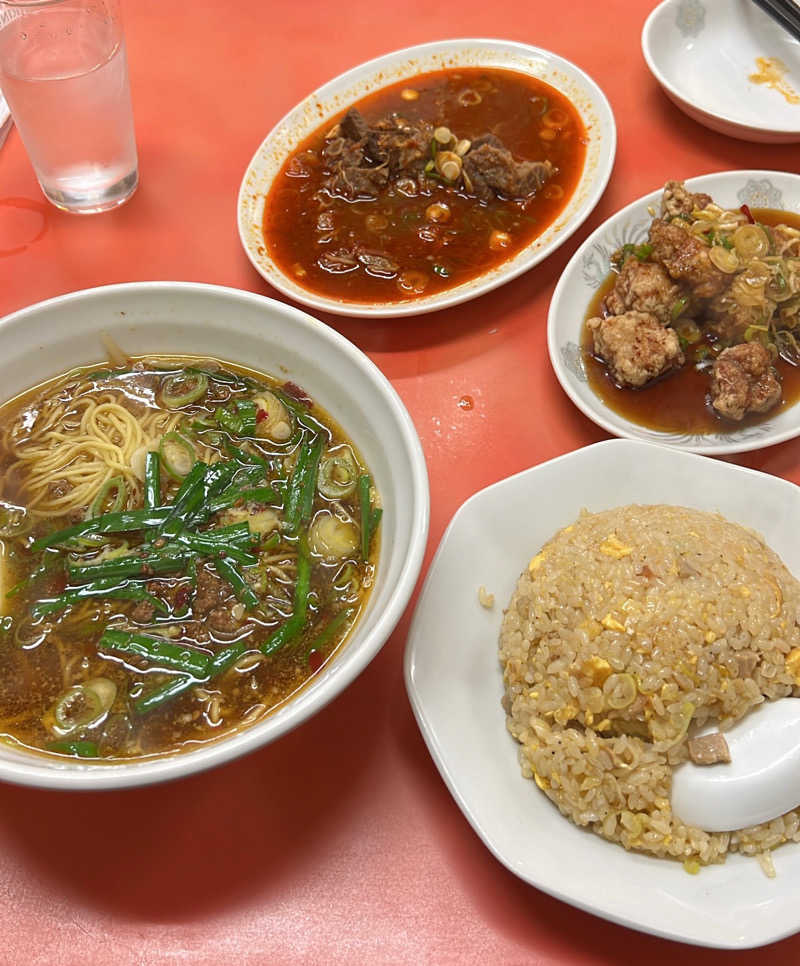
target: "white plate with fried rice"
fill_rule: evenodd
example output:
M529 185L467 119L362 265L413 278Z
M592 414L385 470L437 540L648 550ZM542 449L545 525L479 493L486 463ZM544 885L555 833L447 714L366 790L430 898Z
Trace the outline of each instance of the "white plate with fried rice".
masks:
M799 693L781 661L796 642L800 592L791 575L800 575L800 548L794 536L800 526L800 491L789 482L730 464L638 441L613 440L591 446L503 480L470 498L455 515L433 561L412 622L404 661L407 690L421 731L446 784L471 825L494 855L520 878L555 897L607 919L655 935L711 947L750 949L800 931L796 894L800 880L799 816L791 812L770 828L721 839L698 833L685 853L704 851L708 864L659 856L626 849L604 838L567 820L530 777L532 756L508 732L503 704L504 684L497 646L512 594L543 546L556 546L584 509L593 514L632 504L680 506L705 512L685 525L695 541L717 524L704 514L722 514L721 533L732 525L749 549L719 554L718 594L708 589L714 554L694 545L687 586L703 588L706 610L722 600L728 631L717 626L713 648L719 666L736 658L735 648L761 647L758 675L776 654L765 691L775 696ZM642 535L619 524L620 546L613 539L606 549L609 574L622 582L625 570L615 571ZM762 607L773 617L771 584L755 585L766 570L782 589L778 611L790 630L765 632ZM704 633L686 636L687 659L704 656ZM652 541L670 551L663 519ZM793 840L757 861L757 855L784 836ZM746 569L751 569L748 589L734 593ZM723 852L736 841L752 855ZM567 599L555 609L556 621L571 609ZM731 685L745 695L752 684L744 680ZM567 634L551 627L555 648ZM578 561L571 572L583 576L587 565ZM737 635L749 619L748 641ZM658 572L658 550L647 559ZM640 559L636 574L651 575ZM627 605L637 597L626 584ZM648 819L651 842L658 826Z
M800 405L783 400L760 421L751 423L750 416L740 424L730 419L717 419L712 432L677 429L666 431L636 422L606 403L593 388L582 342L584 322L593 302L612 271L612 256L626 245L639 246L647 242L651 222L662 201L663 188L659 188L622 209L597 228L576 251L560 277L551 301L548 318L548 352L556 375L568 397L591 420L615 436L658 443L695 453L719 455L752 451L800 436ZM774 171L743 170L715 173L686 180L685 185L690 192L706 192L721 208L737 210L744 204L752 209L770 209L800 216L800 175ZM668 386L675 376L667 374L663 380L654 380L635 392L644 395L653 391L652 385ZM697 318L704 327L702 311Z

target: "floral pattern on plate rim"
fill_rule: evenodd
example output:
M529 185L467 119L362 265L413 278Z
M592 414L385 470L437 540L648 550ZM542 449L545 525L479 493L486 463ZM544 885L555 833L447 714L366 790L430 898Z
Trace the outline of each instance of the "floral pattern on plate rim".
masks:
M676 26L684 38L697 37L705 29L706 10L700 0L682 0L678 7L675 22Z

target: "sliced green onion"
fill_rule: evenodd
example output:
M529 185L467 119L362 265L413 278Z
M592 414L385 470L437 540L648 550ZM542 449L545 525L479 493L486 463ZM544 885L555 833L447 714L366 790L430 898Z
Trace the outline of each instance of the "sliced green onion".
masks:
M147 451L145 459L145 483L144 502L146 508L154 508L160 504L161 496L161 482L160 477L161 465L161 459L159 453L155 451Z
M344 446L336 450L328 453L320 461L317 483L320 494L329 499L341 499L347 497L356 489L358 478L358 468L352 452L348 446Z
M12 538L24 535L31 529L32 522L25 508L0 499L0 538Z
M353 614L353 609L348 608L335 615L323 628L307 645L305 649L306 657L313 651L319 651L328 646L337 635L342 627Z
M673 321L678 319L685 309L688 303L688 298L684 297L680 297L673 305L671 311L671 317Z
M242 602L248 610L252 610L258 606L259 599L232 559L223 557L214 561L218 575L231 585L238 600ZM253 563L258 563L254 558Z
M130 555L97 563L68 567L68 576L71 582L76 583L90 582L104 578L122 578L171 573L180 573L186 570L191 554L173 544L163 548L163 552L150 554L145 556Z
M197 401L206 394L208 387L208 377L204 372L197 370L183 370L182 372L169 375L162 380L161 389L161 400L166 407L172 409L178 409Z
M226 451L237 461L245 465L252 464L263 467L265 475L270 467L268 461L262 457L248 452L235 446L226 439L225 444Z
M118 476L105 481L89 508L88 515L89 519L100 517L108 513L116 513L121 510L127 495L127 487L123 477ZM108 507L109 494L113 491L115 496Z
M72 686L59 697L52 708L53 719L57 730L65 734L78 728L91 725L110 709L116 696L117 686L107 678L96 678L96 679Z
M99 755L96 743L89 741L61 741L59 742L51 742L46 745L46 750L59 754L68 755L83 758L95 758Z
M190 675L182 674L172 678L152 691L138 699L134 703L134 709L137 714L141 715L149 712L181 694L198 683L198 679Z
M206 509L210 515L220 512L233 506L238 502L273 503L279 501L279 494L270 487L255 487L257 488L235 489L227 491L207 504Z
M253 380L242 377L235 376L222 370L214 370L206 368L194 367L185 367L184 372L191 375L204 375L213 381L228 385L248 386Z
M98 650L111 650L144 658L157 667L175 670L201 677L206 674L210 657L185 645L173 643L170 639L106 628L97 645Z
M255 436L257 407L252 400L237 400L226 406L220 406L215 409L215 418L220 428L232 435L238 437L242 436L249 437Z
M371 479L368 473L360 476L358 482L361 517L361 554L364 561L368 560L372 537L380 521L382 514L382 508L372 508L370 495L371 485Z
M114 514L107 514L52 533L33 542L30 549L35 552L64 543L85 534L103 534L136 531L147 528L156 527L165 522L170 516L172 512L171 508L155 508L141 510L125 511Z
M40 600L32 608L33 617L38 617L53 613L86 599L93 598L141 600L149 601L159 611L164 614L168 613L168 609L163 602L151 594L141 585L119 584L118 578L107 578L67 591L55 598Z
M211 471L210 466L198 460L184 479L171 505L169 515L167 519L159 530L159 535L169 537L181 530L184 524L197 510L202 503L206 492L206 477Z
M300 634L305 626L310 586L310 577L311 567L309 549L305 535L301 533L298 544L297 570L293 601L293 613L284 624L271 634L261 647L262 652L268 655L280 649Z
M158 453L165 469L170 476L179 481L184 479L191 470L196 461L196 454L192 446L186 438L174 431L163 435L160 441Z

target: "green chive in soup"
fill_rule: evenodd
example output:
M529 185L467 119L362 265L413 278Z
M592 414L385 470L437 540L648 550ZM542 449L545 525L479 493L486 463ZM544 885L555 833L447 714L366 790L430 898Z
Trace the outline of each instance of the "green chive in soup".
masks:
M50 754L116 760L187 750L260 720L301 688L344 642L365 605L375 575L381 507L367 466L340 427L298 386L212 359L135 359L123 367L82 369L41 385L0 408L0 739Z

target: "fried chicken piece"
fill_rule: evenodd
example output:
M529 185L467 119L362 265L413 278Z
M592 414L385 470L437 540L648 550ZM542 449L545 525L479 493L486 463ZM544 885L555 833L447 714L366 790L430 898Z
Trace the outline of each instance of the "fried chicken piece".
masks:
M605 299L605 306L610 315L621 315L628 311L644 312L654 315L662 324L667 325L672 320L674 307L680 303L688 301L681 286L672 280L660 264L653 262L642 262L636 256L632 255L626 259L617 278L613 289ZM681 304L679 314L687 314Z
M682 215L690 215L694 209L704 209L712 200L711 196L705 193L695 193L689 192L682 181L668 181L665 186L661 204L661 217L667 219Z
M711 298L726 288L731 279L713 265L709 257L709 248L701 241L680 225L656 219L652 222L649 236L653 260L661 263L672 278L686 283L694 296L698 298Z
M763 305L755 306L747 306L738 302L725 291L711 300L707 308L709 320L708 328L720 338L724 343L733 344L743 341L746 329L752 325L764 325L765 311L768 317L772 315L775 305L766 299Z
M760 342L744 343L725 349L714 362L711 374L711 403L716 412L730 419L739 421L749 412L766 412L781 400L781 387L771 363L769 352Z
M676 332L672 328L663 326L653 314L632 311L618 316L590 319L587 324L592 332L595 354L605 361L614 380L621 387L638 388L661 375L681 366L685 361Z

